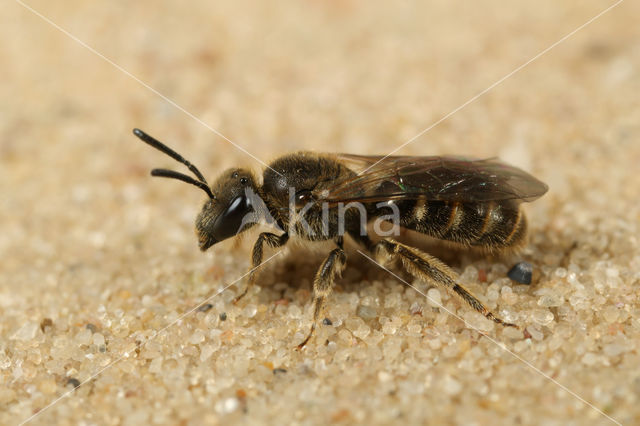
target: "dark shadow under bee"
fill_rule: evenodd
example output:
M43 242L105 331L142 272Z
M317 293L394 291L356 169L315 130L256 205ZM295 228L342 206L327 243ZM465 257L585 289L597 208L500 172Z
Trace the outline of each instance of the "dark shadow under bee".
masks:
M307 241L330 241L335 245L322 262L313 279L313 320L309 334L298 347L303 347L313 334L336 279L345 268L347 258L343 241L348 238L373 255L381 264L392 262L401 265L412 277L447 289L458 296L474 309L493 321L506 326L516 326L502 320L488 309L460 283L457 274L441 261L422 250L399 241L377 224L390 221L396 226L391 230L406 229L467 248L481 249L497 254L519 248L526 243L527 221L520 208L520 202L535 200L547 191L546 185L525 172L494 159L479 160L457 157L369 156L299 152L277 158L264 171L261 185L251 171L235 168L224 171L211 186L198 169L173 150L136 128L133 133L148 144L186 165L195 177L164 169L153 169L152 175L181 180L200 188L209 196L196 220L196 230L201 250L241 233L255 225L259 218L266 218L279 232L260 232L251 252L252 266L246 288L234 301L240 300L257 281L257 269L262 263L265 249L282 247L294 237Z

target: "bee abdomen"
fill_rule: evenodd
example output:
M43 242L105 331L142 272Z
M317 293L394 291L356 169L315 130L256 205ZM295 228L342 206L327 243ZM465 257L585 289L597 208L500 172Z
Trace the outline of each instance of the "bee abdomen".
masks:
M440 201L428 201L424 198L413 201L405 201L400 209L403 213L401 219L402 226L437 238L466 245L498 249L515 246L522 243L526 235L526 220L523 213L519 209L517 204L508 202L469 203Z
M518 206L512 203L489 203L482 205L484 209L484 220L481 231L481 235L470 245L492 248L501 248L517 246L523 243L526 236L527 225L526 218Z

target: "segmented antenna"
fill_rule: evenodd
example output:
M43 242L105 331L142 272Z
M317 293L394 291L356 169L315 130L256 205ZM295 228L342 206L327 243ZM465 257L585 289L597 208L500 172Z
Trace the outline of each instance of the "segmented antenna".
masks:
M205 191L210 198L215 198L206 180L200 171L191 163L179 154L164 144L138 128L134 128L133 133L144 142L167 155L186 166L197 178L197 180L187 175L174 171L166 169L154 169L151 171L151 175L161 177L176 179L196 186Z
M206 183L199 181L189 176L172 170L164 169L154 169L151 171L151 175L157 177L173 178L196 186L200 188L205 191L210 198L214 198L212 191Z
M206 184L207 182L201 172L191 163L179 154L161 142L139 129L133 128L133 133L139 138L146 143L169 156L188 167L191 172L202 182Z

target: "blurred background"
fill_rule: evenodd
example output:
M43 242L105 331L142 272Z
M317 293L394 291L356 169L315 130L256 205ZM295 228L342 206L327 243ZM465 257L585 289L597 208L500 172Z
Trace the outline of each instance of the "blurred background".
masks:
M231 243L201 255L191 229L204 194L179 182L151 179L147 172L154 167L181 168L177 163L141 143L130 132L136 126L167 143L199 167L210 181L226 167L240 165L260 169L282 153L298 150L385 154L415 137L611 5L613 1L420 1L311 0L151 2L7 1L0 16L0 311L0 335L8 336L28 321L38 322L45 316L83 324L113 295L140 298L162 287L154 279L164 274L203 271L214 277L236 278L248 265L246 250L234 249ZM405 146L398 154L496 156L527 170L549 184L551 192L530 208L534 241L546 261L555 262L565 254L559 249L598 231L637 236L640 143L640 35L638 2L625 1ZM0 392L0 400L17 419L42 407L60 391L27 393L28 384L45 379L52 370L64 378L64 370L25 360L25 370L16 377L15 362L2 373L13 380L11 390ZM194 292L171 286L166 294L197 298L211 285L203 282ZM607 256L632 258L634 245L626 240ZM217 270L209 270L212 260L221 259ZM584 419L595 419L580 405Z
M261 163L235 147L234 143L265 163L289 150L314 150L384 155L412 138L599 13L610 3L595 0L573 4L486 1L472 5L463 1L398 2L368 2L352 0L255 2L243 0L236 2L114 2L29 2L41 17L18 3L11 3L2 18L2 64L0 146L3 223L12 222L0 240L0 248L24 247L25 220L30 222L30 235L57 245L48 233L59 232L65 216L88 207L110 211L110 217L95 218L92 231L104 234L110 222L121 224L142 179L145 183L143 197L132 202L137 205L157 191L170 209L193 206L185 216L192 217L200 194L174 182L150 182L145 176L150 166L175 165L131 136L132 127L139 127L169 144L194 162L211 180L221 169L239 164L261 169ZM574 180L593 182L582 175L592 162L610 158L605 167L630 156L612 157L638 145L623 137L613 147L612 134L638 127L637 67L639 30L632 24L636 3L625 2L407 145L398 153L417 155L457 154L484 157L499 156L551 182L552 194L562 194L574 173L563 169L576 164ZM615 186L632 187L621 178L613 182ZM231 140L233 144L210 131L210 127ZM152 229L162 223L149 218ZM67 238L74 239L74 230L67 229Z

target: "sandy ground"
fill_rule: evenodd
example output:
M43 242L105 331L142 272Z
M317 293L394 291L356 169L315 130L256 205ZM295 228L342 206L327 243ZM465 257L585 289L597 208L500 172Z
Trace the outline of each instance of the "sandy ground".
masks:
M262 162L297 149L383 155L420 133L608 7L614 1L468 2L290 1L188 2L50 2L31 0L28 5L78 39L85 47L15 1L4 4L0 25L0 423L63 424L324 424L328 423L407 424L631 424L640 422L640 267L639 236L640 154L640 4L627 0L404 147L399 153L414 155L462 154L483 157L495 156L526 169L550 185L549 194L526 207L531 229L530 244L518 257L499 259L435 249L495 312L527 328L522 332L486 324L455 298L416 280L415 288L442 300L442 309L354 251L324 315L331 320L301 353L293 349L309 328L310 282L325 252L289 248L266 263L259 285L238 307L230 302L243 288L253 234L239 242L226 241L203 254L198 250L192 224L205 194L187 185L148 177L149 168L179 166L138 141L130 132L136 126L158 136L192 160L211 179L224 168L242 164L260 171ZM517 285L504 278L508 267L521 258L533 263L536 273L532 286Z

